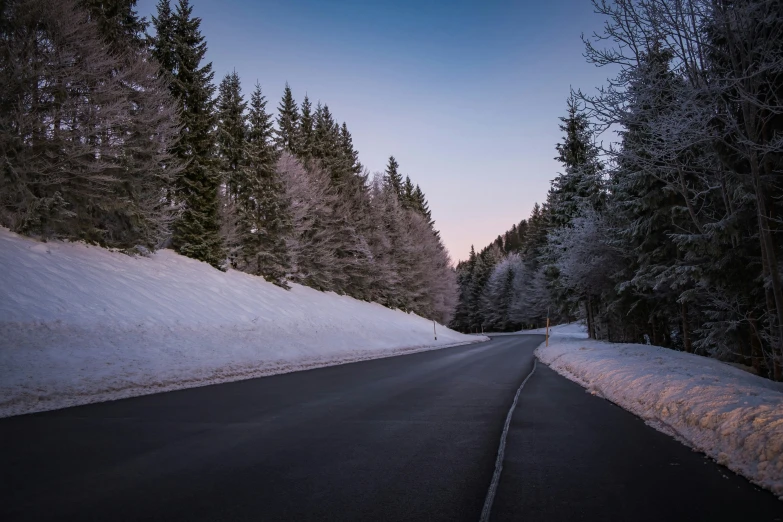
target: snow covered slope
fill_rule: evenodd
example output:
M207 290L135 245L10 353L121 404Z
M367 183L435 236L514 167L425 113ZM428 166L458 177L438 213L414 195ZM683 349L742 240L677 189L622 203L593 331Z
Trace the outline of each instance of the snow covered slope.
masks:
M296 285L287 292L257 277L234 271L224 273L164 249L147 258L130 256L80 244L55 242L43 243L0 229L0 416L10 415L328 365L487 339L460 334L438 325L436 342L433 336L433 322L411 314Z
M654 346L634 344L619 344L554 337L548 347L540 346L536 352L539 359L563 375L587 388L592 393L602 396L639 416L652 426L675 437L756 483L771 490L783 500L783 386L716 360Z

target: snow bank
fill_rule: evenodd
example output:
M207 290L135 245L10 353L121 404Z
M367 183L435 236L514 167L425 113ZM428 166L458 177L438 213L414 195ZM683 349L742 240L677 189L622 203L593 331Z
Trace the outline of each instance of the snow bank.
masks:
M296 285L287 292L257 277L234 271L222 272L164 249L147 258L134 257L76 243L38 242L0 228L0 416L4 416L329 365L483 340L487 338L463 335L438 325L436 342L433 337L433 322L415 315Z
M652 426L675 437L756 483L772 491L783 500L783 384L772 382L716 360L658 347L634 344L616 344L560 338L554 338L548 347L540 346L536 352L538 358L561 374L585 387L592 393L602 396L639 416Z

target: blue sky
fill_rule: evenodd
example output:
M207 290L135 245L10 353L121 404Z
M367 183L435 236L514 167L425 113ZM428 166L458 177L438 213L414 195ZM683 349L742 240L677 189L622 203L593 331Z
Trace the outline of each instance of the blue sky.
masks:
M440 232L455 261L466 258L471 244L483 247L516 222L528 216L535 202L544 200L550 181L560 169L553 158L560 136L558 117L564 114L570 86L589 90L603 83L608 72L585 62L580 34L598 30L603 22L587 0L514 1L500 0L342 1L288 0L191 0L195 15L202 18L202 32L208 43L207 59L213 62L216 82L234 69L240 74L246 95L258 80L272 106L276 106L287 80L298 103L306 92L314 103L319 100L328 104L337 121L346 121L363 164L373 171L382 171L390 154L396 156L402 171L423 188ZM139 0L137 10L145 17L155 13L156 0Z

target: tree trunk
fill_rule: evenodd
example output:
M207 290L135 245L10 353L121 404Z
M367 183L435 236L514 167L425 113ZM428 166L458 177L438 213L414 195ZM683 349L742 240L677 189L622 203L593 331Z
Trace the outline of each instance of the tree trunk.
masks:
M659 345L658 338L658 334L656 326L656 322L654 318L651 318L650 322L652 331L651 341L652 345L658 346Z
M759 188L760 178L758 182L754 182L758 207L759 232L762 254L762 266L764 275L770 279L771 288L765 284L765 295L772 333L773 375L776 381L781 379L780 360L783 349L783 306L783 296L771 232L766 214L766 207L763 195ZM757 168L754 177L759 173Z
M755 147L750 149L749 154L750 165L757 206L760 246L767 259L767 265L775 307L774 313L771 314L773 335L774 340L772 344L773 357L776 361L783 354L783 313L783 294L775 249L774 240L771 229L771 224L767 214L766 197L761 179L761 166L759 162L758 151ZM758 115L753 114L748 102L744 102L742 106L744 123L748 137L754 143L761 141L755 124Z
M588 294L587 305L587 311L589 320L588 323L588 337L591 339L595 339L594 330L595 332L595 326L593 322L592 304L590 296Z
M687 317L687 304L683 301L681 305L682 325L683 336L683 340L684 348L687 353L693 353Z
M750 354L751 366L756 370L759 375L762 375L762 364L764 360L762 348L762 344L755 318L751 315L749 319L751 328L750 335L751 333L750 342Z
M591 330L589 335L591 339L596 339L596 329L595 318L592 301L592 297L588 294L588 302L590 318L590 326Z

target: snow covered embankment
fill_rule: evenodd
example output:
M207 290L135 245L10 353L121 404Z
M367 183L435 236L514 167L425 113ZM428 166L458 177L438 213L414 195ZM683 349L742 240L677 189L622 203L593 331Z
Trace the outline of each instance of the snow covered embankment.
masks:
M562 338L554 335L548 347L540 346L536 352L538 358L561 374L585 387L590 392L604 397L644 419L651 426L675 437L756 483L770 490L783 500L783 385L772 382L716 360L658 347L634 344L618 344Z
M437 325L437 341L433 340L433 321L375 304L295 285L287 292L257 277L234 271L222 272L164 249L148 258L134 257L80 244L55 242L41 243L0 229L0 417L125 397L393 355L487 339L461 334Z

